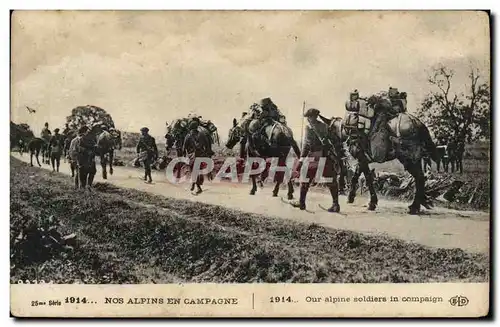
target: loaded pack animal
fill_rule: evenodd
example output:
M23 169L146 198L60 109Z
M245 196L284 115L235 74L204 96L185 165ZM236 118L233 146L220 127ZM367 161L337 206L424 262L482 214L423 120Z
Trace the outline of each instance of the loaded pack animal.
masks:
M22 156L23 151L28 151L30 154L30 166L33 167L33 158L34 156L36 160L39 167L41 167L42 166L39 159L40 154L45 145L46 141L39 137L33 137L27 141L27 143L23 140L18 140L23 143L19 145L19 151Z
M178 157L180 154L180 150L182 147L186 137L189 132L189 126L190 122L194 121L198 123L199 127L205 130L208 134L210 138L210 151L212 151L212 145L216 143L220 145L217 128L211 121L204 121L197 117L188 117L184 118L177 119L170 124L167 128L167 133L165 134L166 144L166 149L168 153L175 148L177 153L176 154Z
M348 150L357 162L356 172L352 178L348 199L348 203L353 203L356 195L357 184L361 173L365 175L367 184L370 194L370 201L368 205L368 210L375 210L378 204L378 199L374 185L374 175L370 173L369 164L374 162L381 163L397 159L402 163L405 169L415 178L415 194L413 202L410 204L408 214L419 214L422 206L428 209L432 207L432 203L425 193L425 178L422 168L422 159L425 155L429 155L433 161L438 162L438 153L435 145L431 138L428 128L416 117L406 112L405 106L399 97L384 93L372 96L367 99L359 98L357 91L351 93L351 98L346 104L347 113L344 119L340 117L327 118L320 116L330 127L331 133L335 133L343 142L347 142Z
M109 172L111 176L113 173L113 169L114 153L115 149L121 150L122 144L121 133L112 126L108 126L105 124L94 124L90 130L90 134L94 137L96 144L96 153L99 157L102 170L102 175L103 179L107 179L107 165L109 165Z
M285 163L291 148L299 158L300 150L293 136L292 130L285 124L279 121L272 119L267 119L263 120L260 116L261 111L257 108L262 106L254 103L249 113L244 114L240 122L235 117L233 120L233 125L228 134L227 148L231 149L238 143L240 143L240 157L257 157L265 160L271 158L278 158L279 165L287 164ZM272 193L273 197L278 196L280 186L283 182L282 174L277 174L275 180L275 186ZM252 187L250 193L253 196L257 190L257 175L251 175ZM288 179L288 191L287 195L288 199L293 199L293 195L294 191L292 179ZM260 175L264 181L269 172L267 166Z
M11 121L10 124L10 150L13 151L17 147L21 157L25 151L26 153L26 148L27 144L34 136L28 125L24 124L17 124Z
M22 123L19 125L11 122L10 127L10 135L11 151L15 146L19 146L19 153L22 155L24 151L29 151L30 155L30 166L34 167L33 166L33 158L35 156L38 166L42 167L39 158L40 153L43 153L44 148L46 144L46 141L40 137L35 137L27 125L24 128ZM48 125L46 122L46 126ZM43 157L42 160L43 163Z
M33 156L35 156L38 166L41 167L41 165L39 159L39 155L42 149L45 145L45 140L41 139L43 138L33 137L28 143L26 147L28 150L30 154L30 166L33 167Z
M168 156L171 151L175 149L175 156L182 156L185 154L183 148L186 137L189 133L189 127L191 122L198 124L198 130L204 134L208 135L209 141L210 141L207 154L211 157L214 153L212 147L215 143L220 144L217 128L213 122L201 120L199 116L197 117L189 117L177 119L167 126L167 133L165 134L166 146L166 156ZM177 174L177 178L180 178L182 163L178 163L174 170Z

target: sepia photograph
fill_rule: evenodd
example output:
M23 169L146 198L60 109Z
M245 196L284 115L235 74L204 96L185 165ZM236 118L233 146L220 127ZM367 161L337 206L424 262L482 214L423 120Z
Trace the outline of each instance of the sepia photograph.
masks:
M491 185L491 67L490 12L477 10L418 11L270 10L13 10L10 14L10 258L11 311L14 316L201 316L295 316L371 316L382 315L478 316L488 314L490 281Z

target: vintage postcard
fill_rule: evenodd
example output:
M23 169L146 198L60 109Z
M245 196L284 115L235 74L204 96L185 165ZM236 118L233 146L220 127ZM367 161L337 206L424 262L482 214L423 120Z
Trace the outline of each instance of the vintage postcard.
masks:
M17 317L482 317L490 311L491 123L490 12L484 11L43 11L18 10L11 13L10 200L10 313Z

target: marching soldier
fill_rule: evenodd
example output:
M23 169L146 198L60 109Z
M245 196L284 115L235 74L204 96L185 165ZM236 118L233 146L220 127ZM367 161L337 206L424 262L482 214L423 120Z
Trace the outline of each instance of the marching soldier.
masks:
M142 135L141 136L137 145L136 150L138 155L142 153L144 157L143 161L145 170L145 175L144 180L148 183L152 183L151 165L158 157L158 150L156 145L155 138L148 134L149 130L146 126L140 129Z
M45 122L44 127L41 132L41 138L45 140L48 140L52 133L51 132L49 129L49 125L48 122Z
M48 122L45 122L44 127L41 132L41 139L45 141L44 142L42 150L42 161L48 164L50 163L49 143L52 134L50 130L49 131L49 126Z
M213 154L209 148L210 139L205 142L202 140L203 135L200 135L199 127L199 123L196 121L192 121L188 126L188 133L185 138L182 147L183 151L183 155L187 155L189 162L189 166L192 173L194 167L195 161L197 157L210 156ZM196 194L200 194L202 191L201 186L204 181L204 175L198 175L195 181L192 182L191 191L194 191L195 185L197 188Z
M87 126L83 126L78 130L78 134L71 142L69 151L70 161L70 166L73 174L74 170L76 170L75 179L75 187L85 188L86 187L91 187L96 173L95 153L96 149L95 141L89 133L89 129Z
M55 171L59 172L60 163L60 159L62 154L62 150L64 146L63 141L64 143L64 139L63 137L59 132L60 130L61 129L57 128L54 130L54 134L51 138L49 142L50 154L51 163L53 168L53 171Z
M112 135L113 139L115 145L118 150L121 150L122 146L122 143L121 132L113 127L110 127L108 131Z
M188 128L188 133L186 136L185 140L184 140L182 148L184 152L183 155L185 155L187 151L188 156L189 155L193 157L189 159L195 160L193 159L197 156L201 156L203 152L204 149L200 148L200 147L197 143L198 135L199 131L198 129L199 125L199 121L194 120L189 123Z
M80 183L79 184L78 162L79 156L78 154L80 141L82 137L87 131L87 127L84 126L78 129L77 134L71 141L69 145L68 152L68 156L71 172L72 173L71 177L74 177L75 188L78 188Z
M327 210L330 212L340 212L340 207L338 200L338 184L336 178L338 170L338 160L340 143L332 139L328 132L328 126L317 119L320 113L318 109L309 108L304 115L307 119L309 125L306 125L304 142L298 167L299 175L304 157L309 157L314 158L314 162L309 162L309 168L307 172L307 182L301 182L300 189L300 199L298 203L292 203L293 206L305 211L306 207L306 198L310 183L315 179L318 162L321 157L326 157L325 168L324 166L323 177L328 178L333 178L332 182L327 184L332 197L332 206Z
M69 128L69 124L67 123L65 123L65 127L62 133L63 136L66 136L70 133L71 129Z
M212 145L213 141L212 131L209 130L209 126L207 125L211 122L209 121L204 121L201 116L193 116L190 122L188 122L188 131L192 131L193 129L191 128L195 128L197 132L198 131L198 127L201 126L206 129L209 133L210 145L209 152L210 157L214 154L215 154L212 149Z
M25 146L26 146L24 141L21 137L18 142L18 146L20 155L22 156L25 151Z

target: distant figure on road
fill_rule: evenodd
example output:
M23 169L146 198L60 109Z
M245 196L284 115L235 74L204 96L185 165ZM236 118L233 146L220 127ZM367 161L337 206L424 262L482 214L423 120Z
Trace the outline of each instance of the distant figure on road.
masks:
M44 127L41 132L40 135L41 139L44 140L44 144L41 150L42 154L42 162L45 163L50 164L50 158L49 145L50 139L52 135L51 131L50 131L48 122L45 122Z
M63 136L59 133L60 128L56 128L54 131L54 135L50 138L49 145L50 153L50 157L53 170L59 172L60 163L60 159L61 157L64 144L63 145L64 140Z
M152 183L151 166L154 161L158 158L158 151L154 137L148 134L149 130L146 126L140 129L141 133L141 136L136 147L136 151L139 156L139 160L143 160L145 171L144 180L148 183Z
M25 143L23 139L19 139L18 143L18 147L20 155L22 156L25 151L26 151L25 147L26 147Z

